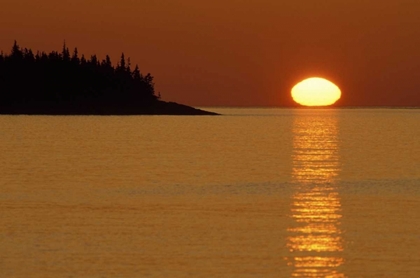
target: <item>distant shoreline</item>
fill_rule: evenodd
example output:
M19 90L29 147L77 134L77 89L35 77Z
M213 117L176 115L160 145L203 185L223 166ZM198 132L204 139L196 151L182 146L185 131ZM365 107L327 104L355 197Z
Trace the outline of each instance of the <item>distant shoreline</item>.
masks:
M113 116L158 115L177 115L181 116L206 115L219 115L218 113L212 112L173 102L156 101L146 106L140 106L128 103L118 103L120 104L111 103L103 105L98 105L98 103L54 103L48 102L35 104L31 103L20 104L4 106L0 106L0 115L39 115L62 116Z
M111 60L110 56L106 55L105 59L100 60L95 54L87 58L83 55L80 56L76 47L71 55L69 48L64 44L61 52L53 51L49 53L42 52L20 47L15 40L9 55L0 51L0 115L217 115L217 113L211 112L172 102L161 101L161 93L155 93L153 77L150 73L144 74L139 70L139 65L131 66L130 58L126 59L123 52L119 61L114 67Z

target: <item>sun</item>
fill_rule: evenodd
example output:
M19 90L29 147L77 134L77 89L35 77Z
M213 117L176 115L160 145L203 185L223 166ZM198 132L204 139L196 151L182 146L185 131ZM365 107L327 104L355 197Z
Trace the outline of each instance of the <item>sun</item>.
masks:
M292 89L291 94L294 101L304 106L328 106L333 104L340 99L341 95L341 91L338 86L331 82L323 78L316 77L312 77L304 80L295 85Z

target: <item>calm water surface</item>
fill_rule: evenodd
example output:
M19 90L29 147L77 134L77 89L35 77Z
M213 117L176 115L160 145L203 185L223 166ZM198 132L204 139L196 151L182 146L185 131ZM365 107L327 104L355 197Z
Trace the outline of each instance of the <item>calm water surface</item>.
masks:
M219 109L209 109L225 115L216 117L148 116L126 117L66 117L0 116L0 277L325 277L419 277L420 264L420 110L374 109L311 110L307 109Z

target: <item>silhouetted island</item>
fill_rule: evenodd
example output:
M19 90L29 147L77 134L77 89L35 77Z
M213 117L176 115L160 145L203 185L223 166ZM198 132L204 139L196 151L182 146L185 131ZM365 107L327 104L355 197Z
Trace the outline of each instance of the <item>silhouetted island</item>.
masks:
M118 64L114 67L108 54L101 62L94 54L88 59L83 55L79 55L76 47L71 55L65 43L61 52L37 52L35 55L31 49L20 48L15 40L10 55L0 52L0 114L53 115L216 115L216 113L205 111L177 103L161 101L160 94L155 94L153 79L150 73L143 75L137 65L131 70L130 58L126 60L123 52Z

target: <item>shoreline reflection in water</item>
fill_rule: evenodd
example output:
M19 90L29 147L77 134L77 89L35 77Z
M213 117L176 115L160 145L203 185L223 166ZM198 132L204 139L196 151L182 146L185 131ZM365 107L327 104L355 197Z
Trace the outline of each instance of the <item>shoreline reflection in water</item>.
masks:
M321 111L322 114L298 114L294 120L293 129L293 150L292 159L293 163L292 178L296 186L296 193L292 196L291 213L293 224L288 230L287 247L290 252L289 265L293 267L293 277L345 277L339 270L344 261L341 254L343 250L343 242L340 229L341 209L340 199L335 181L340 171L340 163L338 151L338 124L333 110L327 112Z

